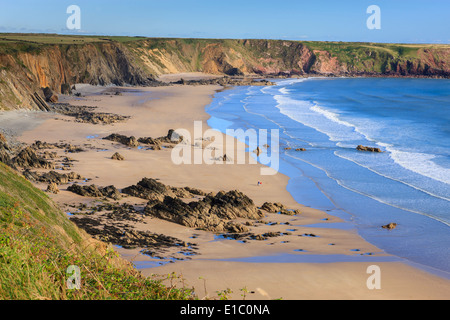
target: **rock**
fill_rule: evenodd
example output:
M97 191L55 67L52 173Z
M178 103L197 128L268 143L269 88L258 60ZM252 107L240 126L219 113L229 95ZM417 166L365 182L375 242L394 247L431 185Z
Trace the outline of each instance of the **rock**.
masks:
M187 203L178 198L167 196L164 197L163 201L155 200L148 203L144 211L146 214L177 223L186 226L216 232L246 232L248 229L244 226L230 221L237 218L254 219L258 219L263 216L262 212L255 206L252 200L240 192L235 190L227 192L220 191L215 195L207 195L204 199Z
M358 145L356 149L360 151L364 151L380 153L382 152L381 149L377 148L364 146L360 145Z
M121 199L121 196L119 191L112 185L102 188L99 189L102 194L107 197L112 199L117 200Z
M35 141L31 146L32 148L36 150L45 149L53 149L58 147L54 144L50 144L46 142L44 142L37 140L39 141Z
M146 137L144 138L140 138L139 137L138 142L145 144L151 145L152 146L152 150L161 150L162 148L161 141L157 139L154 139L150 137Z
M154 179L150 178L144 178L136 185L130 186L122 190L122 194L123 193L136 197L149 200L154 200L156 199L163 200L165 195L175 196L170 188Z
M116 114L99 112L101 113L92 112L91 110L96 108L95 107L85 106L77 106L71 105L67 103L53 103L48 106L50 111L54 112L75 118L77 122L85 123L100 124L110 124L127 120L130 117Z
M61 84L61 94L68 95L72 94L72 92L70 84L66 83L62 83L64 84Z
M277 213L284 209L285 209L284 205L279 203L274 203L266 202L262 205L261 209L262 209L270 213Z
M72 144L66 144L62 146L65 147L65 152L70 153L75 153L82 152L85 150L80 147L71 145Z
M389 224L382 226L382 228L392 230L396 228L397 226L397 224L395 223L389 223Z
M15 166L12 160L9 152L12 150L10 148L5 137L0 133L0 162L1 162L9 166L14 168Z
M45 99L46 102L57 103L58 101L58 96L48 87L44 88L43 87L43 92Z
M70 182L68 181L74 180L73 175L62 174L55 171L52 171L40 174L36 172L33 172L28 169L26 169L23 173L23 174L28 180L33 181L47 183L49 184L54 183L57 185L66 184Z
M169 141L169 142L174 143L179 143L183 141L183 136L179 135L175 130L171 129L168 132L167 136L166 136Z
M38 93L39 92L34 92L31 96L31 98L36 105L37 105L40 110L46 112L50 111L49 105L46 102Z
M306 149L304 148L296 148L295 151L306 151Z
M103 197L103 195L100 191L98 187L95 185L85 186L81 186L77 184L73 184L67 188L67 190L82 196L87 197Z
M54 168L54 164L42 158L38 157L38 156L32 148L28 146L21 150L17 156L12 159L13 163L20 167L27 168L31 167L34 168L52 169Z
M0 162L1 162L11 167L14 167L14 165L13 161L12 161L10 156L6 150L7 149L1 148L0 149Z
M188 187L183 188L189 192L189 193L193 195L206 196L207 194L207 193L201 190L194 188Z
M100 221L97 217L83 216L81 217L72 217L71 220L79 227L84 230L93 237L104 242L122 246L127 249L134 248L145 248L142 253L154 256L156 254L155 250L161 250L161 255L168 249L172 248L179 252L181 247L183 252L189 252L191 255L195 253L193 248L196 245L192 243L186 243L182 240L161 234L158 234L146 231L135 230L131 225L117 226L115 222Z
M116 153L115 152L111 158L112 160L116 160L121 161L125 160L125 159L122 155L117 152Z
M122 144L123 144L130 147L137 147L139 146L139 142L137 140L134 136L128 137L123 135L117 134L112 134L108 136L103 138L103 139L121 143Z
M288 215L296 215L301 213L301 211L297 209L295 210L290 210L286 208L283 204L279 203L274 203L266 202L262 205L261 209L262 209L270 213L276 213Z
M54 194L58 194L59 192L59 190L57 184L52 182L52 183L49 184L46 191Z
M77 184L73 184L67 188L67 190L82 196L87 197L107 197L111 198L115 200L119 200L121 197L120 193L114 186L102 187L97 187L96 185L82 186L81 186Z
M7 144L7 140L3 134L1 132L0 135L0 143L2 143Z

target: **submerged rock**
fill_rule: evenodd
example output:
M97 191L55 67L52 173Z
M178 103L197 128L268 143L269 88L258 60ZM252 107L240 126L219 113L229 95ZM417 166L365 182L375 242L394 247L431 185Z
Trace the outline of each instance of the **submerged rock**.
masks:
M49 184L46 191L54 194L58 194L59 192L59 190L57 184L52 182L52 183Z
M358 145L356 149L360 151L366 151L380 153L382 152L381 149L377 148L364 146L360 145Z

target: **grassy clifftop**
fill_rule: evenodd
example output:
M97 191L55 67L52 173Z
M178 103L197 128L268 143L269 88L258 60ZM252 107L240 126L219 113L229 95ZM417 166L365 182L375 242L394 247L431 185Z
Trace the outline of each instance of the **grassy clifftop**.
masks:
M164 286L161 279L144 278L130 265L120 258L104 244L93 240L75 226L54 204L45 193L35 188L26 180L11 169L0 162L0 300L32 300L43 299L47 300L76 299L141 299L192 299L192 290L169 288ZM69 276L66 272L70 264L80 268L81 281L79 290L69 289L67 283Z
M182 39L160 38L56 35L46 34L0 34L0 110L24 108L35 109L39 108L32 96L46 86L58 93L65 91L75 83L87 83L95 85L156 85L155 76L169 73L202 72L214 74L261 76L265 77L280 76L307 76L311 75L334 76L450 77L450 45L398 44L328 42L244 39Z

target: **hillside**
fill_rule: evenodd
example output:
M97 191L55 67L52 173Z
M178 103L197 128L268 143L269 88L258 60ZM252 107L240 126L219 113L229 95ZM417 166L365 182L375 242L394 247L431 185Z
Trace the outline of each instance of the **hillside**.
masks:
M151 300L160 299L193 299L192 290L169 288L163 285L162 279L145 278L129 264L117 256L115 252L104 244L94 240L74 225L55 205L45 193L37 189L30 183L0 161L0 300L66 300L78 299L82 300L99 299L147 299ZM79 266L81 273L80 290L68 289L66 283L69 276L66 271L70 265Z
M371 76L450 77L450 45L424 45L324 42L272 40L169 39L155 38L125 37L66 36L38 34L0 34L0 110L24 108L29 109L44 109L39 101L43 97L42 88L48 87L56 93L69 93L72 86L77 83L88 83L94 85L160 85L154 78L162 74L173 73L196 72L234 76L242 75L268 77L289 76Z

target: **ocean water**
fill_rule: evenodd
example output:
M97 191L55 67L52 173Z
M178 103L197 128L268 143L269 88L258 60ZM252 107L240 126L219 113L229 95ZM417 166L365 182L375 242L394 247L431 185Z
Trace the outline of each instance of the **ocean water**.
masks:
M218 92L206 110L211 116L208 125L224 133L226 129L280 129L280 172L290 177L287 189L299 203L329 212L352 223L362 237L388 253L396 255L418 265L450 273L450 80L435 79L353 78L310 78L300 79L276 80L278 85L267 87L246 86ZM382 153L361 152L355 149L359 145L381 148ZM384 230L381 226L394 221L399 226L394 230ZM306 152L297 152L295 148L307 148Z

